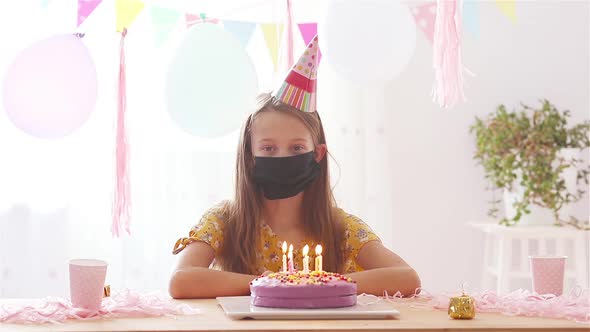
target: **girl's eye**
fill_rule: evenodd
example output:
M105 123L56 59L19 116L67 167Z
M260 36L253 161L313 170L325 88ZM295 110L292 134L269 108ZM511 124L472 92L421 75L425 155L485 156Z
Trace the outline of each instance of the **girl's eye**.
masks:
M263 146L262 149L263 151L268 152L273 152L274 148L273 146Z
M298 145L294 147L294 150L298 152L306 150L305 149L305 147L301 145Z

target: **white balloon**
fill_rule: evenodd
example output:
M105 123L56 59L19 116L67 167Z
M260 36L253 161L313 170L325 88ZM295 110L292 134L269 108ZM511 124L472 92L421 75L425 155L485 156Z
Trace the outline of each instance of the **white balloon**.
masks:
M258 90L256 70L245 50L236 38L227 31L216 25L207 23L203 23L192 26L178 47L177 52L170 64L166 79L166 97L167 109L173 121L181 128L187 132L199 137L217 137L226 135L240 128L245 116L254 107Z
M390 80L400 73L408 63L412 56L415 48L416 32L416 26L409 8L397 0L328 0L318 26L318 31L320 47L323 57L337 72L354 81L366 82L371 81L385 81Z

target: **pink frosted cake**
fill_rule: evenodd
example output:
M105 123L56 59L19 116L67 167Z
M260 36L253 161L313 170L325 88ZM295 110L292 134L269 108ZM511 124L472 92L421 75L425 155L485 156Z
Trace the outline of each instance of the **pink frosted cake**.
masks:
M352 306L356 304L357 300L357 284L349 278L336 273L326 272L315 272L305 273L298 271L299 272L288 273L284 272L271 274L257 278L250 283L251 301L252 305L263 307L288 308L332 308Z

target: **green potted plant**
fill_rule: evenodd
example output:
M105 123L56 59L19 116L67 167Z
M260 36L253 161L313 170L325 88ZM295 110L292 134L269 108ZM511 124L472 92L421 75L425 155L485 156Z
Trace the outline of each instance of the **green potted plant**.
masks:
M572 217L566 221L560 214L560 210L567 205L580 199L584 193L584 184L587 188L590 167L575 155L590 146L589 128L590 122L588 121L568 127L569 111L560 111L547 100L542 100L540 109L521 104L521 110L508 112L504 105L499 105L495 111L483 119L477 117L469 131L475 135L476 143L476 151L474 157L484 168L486 178L494 195L488 215L497 218L499 201L495 194L497 189L503 189L507 215L499 221L503 225L514 225L530 214L532 209L542 208L550 213L551 220L555 225L571 224L579 228L588 227L587 222L583 223ZM563 175L567 173L573 175L574 180L570 181Z

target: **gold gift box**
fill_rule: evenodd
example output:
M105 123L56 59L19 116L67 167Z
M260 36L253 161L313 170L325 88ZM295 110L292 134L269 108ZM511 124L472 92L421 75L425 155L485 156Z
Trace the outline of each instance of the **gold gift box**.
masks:
M461 296L451 298L449 303L448 314L451 318L456 319L473 319L475 316L475 302L473 298L464 294Z

